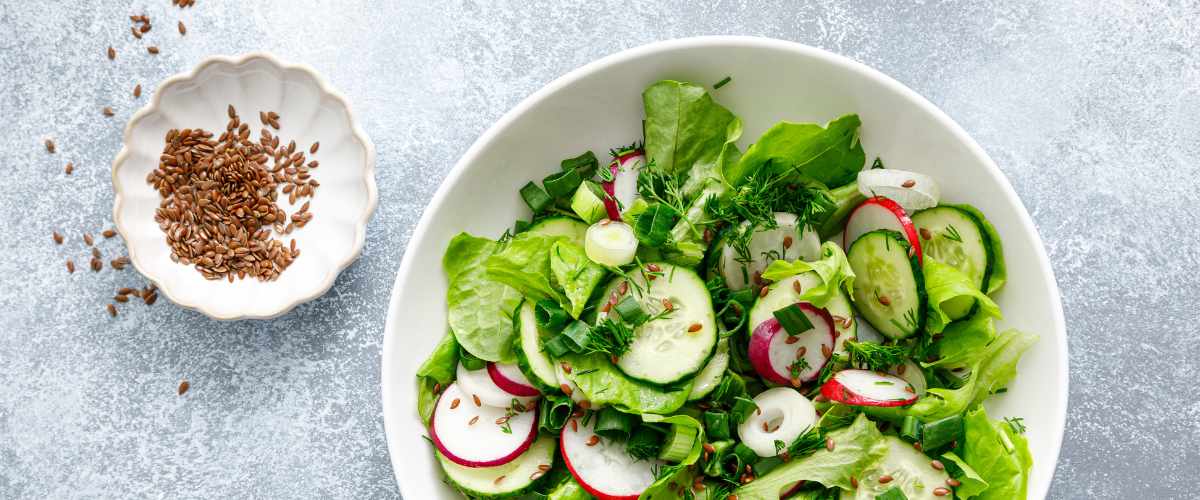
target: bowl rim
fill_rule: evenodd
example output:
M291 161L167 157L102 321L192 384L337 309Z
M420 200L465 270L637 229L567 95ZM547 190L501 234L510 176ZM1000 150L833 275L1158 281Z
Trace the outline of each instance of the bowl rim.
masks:
M150 101L131 116L123 132L121 150L113 160L111 178L114 191L113 221L125 244L131 262L136 270L153 284L173 303L186 309L197 311L215 320L270 319L286 314L299 305L321 296L331 288L342 271L360 256L365 242L366 226L378 205L378 190L375 177L376 155L374 144L362 128L348 98L332 86L329 81L309 65L300 63L286 63L268 52L256 51L234 56L217 55L207 57L189 71L174 74L161 82L157 87ZM224 314L215 312L204 302L182 301L141 264L136 247L128 243L126 224L120 214L124 200L124 190L117 174L132 153L130 146L133 131L142 120L159 109L164 89L196 79L201 72L214 65L223 64L235 68L241 67L254 60L262 60L283 70L294 70L304 73L315 82L321 94L337 101L346 110L351 136L363 146L365 154L363 171L368 193L367 204L360 219L355 223L355 238L352 249L345 259L334 264L334 272L327 274L327 278L309 294L299 295L278 309L260 314L253 314L238 312Z
M1065 432L1069 392L1069 363L1067 335L1060 290L1042 240L1027 209L1004 174L986 152L960 125L934 104L902 83L876 69L837 53L796 42L757 36L719 35L679 38L653 42L613 53L574 69L556 78L522 100L482 133L450 170L426 206L408 242L394 281L384 331L384 341L381 347L381 375L382 417L393 473L402 496L404 491L399 458L405 455L395 434L400 432L399 425L389 425L389 421L403 417L398 413L408 407L405 402L398 402L391 375L394 362L387 356L400 340L396 330L399 320L400 281L415 264L410 250L425 237L435 212L439 212L452 185L456 184L483 149L502 131L542 100L569 85L617 63L661 52L704 47L729 46L787 51L845 68L895 91L927 112L983 163L986 172L997 180L1003 197L1019 208L1017 219L1021 229L1033 239L1036 258L1045 269L1051 285L1048 299L1051 303L1052 323L1048 333L1052 333L1059 352L1054 374L1060 402L1049 419L1057 427L1051 449L1052 466L1050 480L1031 493L1030 498L1045 498L1053 481Z

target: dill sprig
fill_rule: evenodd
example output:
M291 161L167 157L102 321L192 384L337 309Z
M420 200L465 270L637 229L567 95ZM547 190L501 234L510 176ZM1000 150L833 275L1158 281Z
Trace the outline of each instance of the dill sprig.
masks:
M866 369L877 371L886 371L904 362L909 349L898 345L887 345L871 342L863 342L847 340L844 344L845 350L848 355L850 364Z
M607 354L611 356L620 356L627 352L634 338L634 333L631 327L619 321L615 321L611 318L606 318L592 327L588 336L588 341L585 354L600 353Z

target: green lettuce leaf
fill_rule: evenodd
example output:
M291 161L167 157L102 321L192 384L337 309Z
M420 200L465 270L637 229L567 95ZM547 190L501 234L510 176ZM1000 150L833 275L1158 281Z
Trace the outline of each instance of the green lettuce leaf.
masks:
M459 346L453 335L447 333L427 359L419 368L417 372L418 394L418 412L424 422L428 424L438 397L434 390L439 385L443 388L453 382L455 378L459 355Z
M830 301L838 295L840 286L847 294L852 296L852 288L855 275L849 264L845 254L837 244L828 241L822 244L822 258L814 262L776 260L769 265L762 274L763 278L774 281L779 281L789 277L811 271L815 272L821 278L823 285L807 289L801 294L800 299L811 303L817 307L824 307Z
M598 284L602 281L606 273L604 268L588 259L584 249L576 244L565 240L554 243L550 252L550 266L554 285L563 290L566 300L561 306L574 318L579 318L586 306L588 300Z
M949 452L942 456L943 462L949 462L954 464L946 470L949 471L952 467L957 469L956 473L950 475L962 483L955 490L955 497L965 500L978 495L988 488L988 484L968 463L953 452Z
M861 121L857 115L851 114L832 121L825 127L811 123L780 122L763 134L754 145L748 148L737 164L724 171L724 178L731 184L737 186L747 177L764 168L783 170L793 170L797 173L820 182L830 188L836 188L854 181L865 163L865 154L859 140L858 131Z
M698 438L694 442L692 448L684 460L672 466L639 496L639 500L667 500L679 498L673 490L678 490L680 486L690 488L695 476L695 471L688 467L697 462L702 452L702 444L704 440L704 428L694 417L682 414L667 416L648 414L643 416L643 421L647 422L679 425L696 429ZM671 487L672 482L677 486Z
M1006 386L1016 376L1016 366L1022 354L1039 339L1037 335L1014 330L1010 330L1002 333L984 348L984 352L976 362L966 383L958 389L932 388L913 405L905 411L909 414L928 420L942 418L961 413L969 408L980 404L996 390Z
M922 264L925 286L928 297L926 315L926 327L930 333L941 333L952 320L943 309L948 302L974 299L979 308L975 315L983 314L995 318L1001 318L1000 309L987 295L973 284L970 278L958 269L926 256Z
M833 451L821 449L809 456L783 464L761 477L735 491L739 500L778 500L784 488L800 480L819 483L826 487L837 487L847 490L853 489L850 478L875 465L888 453L888 447L876 425L864 415L859 415L850 426L829 433L828 437L836 443Z
M571 477L567 477L546 495L546 500L592 500L594 497L588 493Z
M642 93L646 118L644 126L645 150L648 160L654 163L656 168L672 174L688 171L697 165L715 165L727 146L738 139L742 130L740 121L733 113L715 102L703 87L685 82L664 80L651 85Z
M584 355L571 353L562 357L572 368L572 372L568 375L584 394L587 400L595 404L611 405L620 410L632 413L640 413L669 414L679 409L686 401L691 389L691 383L679 387L663 388L635 381L627 377L608 361L606 356L598 354Z
M986 412L981 406L967 413L964 418L964 442L961 447L962 458L989 486L976 497L982 500L1025 498L1029 471L1031 464L1027 443L1024 437L1012 431L1011 427L1001 421L994 421L988 418Z
M512 362L516 359L511 347L515 336L511 315L521 300L521 295L516 289L488 278L484 264L498 247L497 242L461 233L452 239L443 258L443 266L449 279L449 289L447 293L448 323L459 345L468 352L481 359L498 362Z
M995 327L992 318L988 315L977 312L967 318L950 323L942 332L942 339L933 343L934 351L937 355L937 361L921 364L925 367L940 367L948 369L967 368L975 364L980 358L989 352L985 349L996 337Z
M994 227L978 209L970 205L964 204L942 204L966 211L976 218L981 224L987 237L990 241L994 259L986 290L988 294L996 293L1006 282L1007 274L1002 242L998 233Z
M550 261L551 249L555 242L568 240L562 236L550 236L526 231L515 236L487 259L486 268L487 278L509 285L528 297L536 299L551 299L563 304L567 303L566 297L552 283L552 275Z

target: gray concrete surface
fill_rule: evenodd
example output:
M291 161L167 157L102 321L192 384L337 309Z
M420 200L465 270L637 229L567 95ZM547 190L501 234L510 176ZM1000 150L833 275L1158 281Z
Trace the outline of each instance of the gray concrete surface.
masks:
M0 239L5 250L0 264L0 498L397 498L383 434L378 390L380 345L387 301L396 266L422 208L458 156L503 112L553 78L598 57L655 40L705 34L751 34L794 40L839 52L889 73L941 106L976 138L1009 176L1039 226L1062 288L1070 335L1072 381L1068 427L1051 498L1195 498L1200 464L1200 344L1195 340L1200 288L1200 218L1193 206L1200 168L1200 8L1197 2L1018 1L908 2L674 2L657 4L528 2L200 1L190 10L175 9L167 0L0 2ZM362 258L345 272L327 295L277 320L220 324L167 303L123 306L117 319L103 311L116 287L144 284L134 270L65 273L64 259L88 260L78 235L110 226L112 196L108 171L125 121L163 78L190 68L207 55L263 50L313 65L349 96L377 147L380 201ZM132 40L128 14L149 13L156 27L141 41ZM123 253L120 240L99 242L107 258ZM47 136L57 140L58 154L48 155L41 144ZM54 229L69 237L61 247L50 241ZM176 386L189 379L191 391L177 398ZM136 82L147 90L140 100L130 96ZM115 63L103 55L110 44L119 51ZM190 28L185 38L174 29L180 19ZM75 163L75 175L62 175L65 162ZM163 49L157 57L145 53L149 43ZM116 117L102 117L101 107L113 106Z

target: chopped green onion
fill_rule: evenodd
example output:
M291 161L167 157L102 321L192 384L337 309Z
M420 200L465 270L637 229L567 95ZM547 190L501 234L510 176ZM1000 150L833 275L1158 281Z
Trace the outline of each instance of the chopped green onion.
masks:
M520 195L525 202L535 214L541 213L553 203L553 199L541 188L532 182L528 182L525 186L520 189Z
M732 404L736 398L745 394L746 390L745 383L739 375L731 370L727 370L717 387L713 391L710 397L711 401L727 404Z
M730 440L725 440L708 443L713 447L713 451L704 465L704 473L709 476L714 477L722 477L726 471L721 471L721 466L726 456L732 453L734 448L734 441Z
M746 465L752 465L759 460L758 454L743 443L737 443L731 452L723 457L721 465L724 470L728 471L732 471L734 478L739 477L741 473Z
M568 345L573 352L583 352L588 344L588 340L591 330L589 326L582 321L576 320L568 325L557 338L565 338Z
M560 165L562 170L573 170L577 171L580 177L584 179L592 178L598 166L598 160L595 154L589 150L579 156L562 160Z
M918 442L921 438L921 430L922 424L920 420L912 416L905 416L902 422L899 433L902 438L910 442Z
M638 300L631 295L627 295L614 306L613 308L622 320L634 326L638 326L646 322L649 318L648 314L643 310Z
M930 451L935 450L947 445L961 438L964 430L964 423L961 415L954 415L931 422L925 423L922 430L921 441L922 449Z
M572 195L582 182L582 179L576 170L572 169L560 172L549 176L543 179L543 185L550 196L557 199L563 199Z
M462 365L469 370L478 370L486 367L486 362L483 360L475 356L465 349L460 348L459 351L460 356L459 360Z
M788 334L792 336L799 335L813 328L813 325L804 312L798 305L793 304L774 311L774 316Z
M784 463L782 459L777 456L773 456L760 459L751 466L755 477L761 477Z
M710 438L716 440L729 439L731 436L730 427L730 417L728 413L718 410L709 410L703 414L706 435Z
M731 82L732 78L731 76L727 76L713 85L714 90L719 89L727 84Z
M560 431L564 426L570 417L573 411L572 402L570 398L566 397L554 397L546 396L540 401L539 422L539 428L546 431L553 432Z
M550 300L539 300L535 306L535 319L538 326L544 330L552 332L559 331L566 322L568 318L567 314L557 302Z
M908 500L908 498L899 487L894 486L880 494L875 497L875 500Z
M656 457L662 448L663 444L663 433L658 429L650 425L640 425L635 429L626 442L626 452L635 459L644 460Z
M557 335L546 340L543 344L544 349L553 357L558 358L572 351L569 340L568 340L562 335Z
M523 232L527 230L532 226L531 222L519 219L515 221L514 227L513 234L518 234Z
M681 462L688 456L699 438L699 431L696 427L676 424L672 424L662 448L659 454L660 459L670 462Z
M735 422L740 425L746 421L752 412L756 411L758 408L757 404L751 399L743 396L739 396L735 398L731 412Z
M606 407L599 411L594 430L595 433L605 438L624 441L629 438L638 419L636 415L622 412L612 407Z

